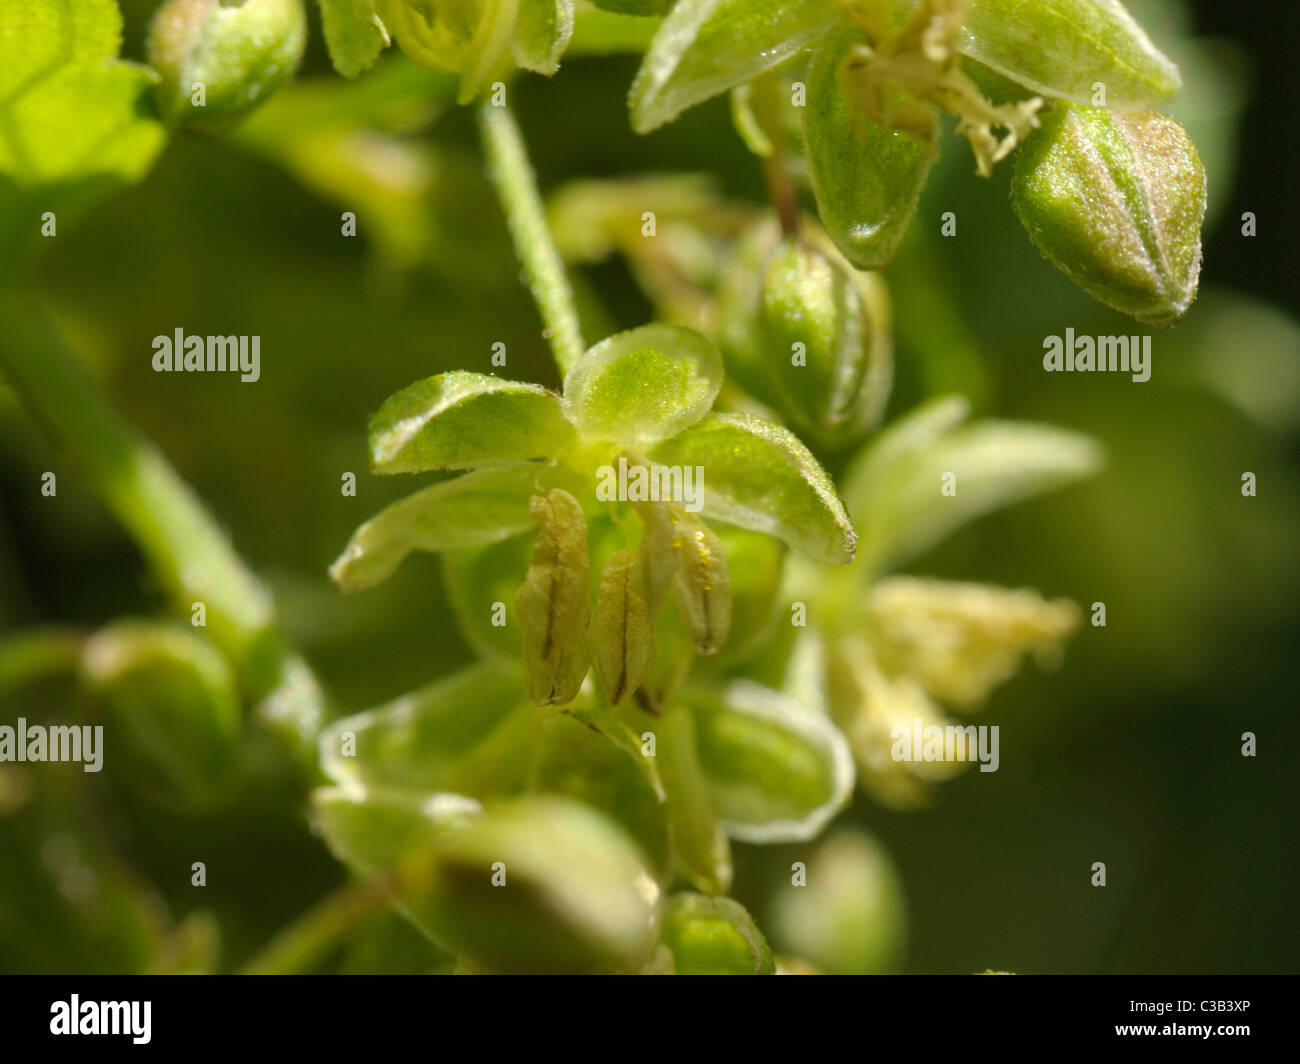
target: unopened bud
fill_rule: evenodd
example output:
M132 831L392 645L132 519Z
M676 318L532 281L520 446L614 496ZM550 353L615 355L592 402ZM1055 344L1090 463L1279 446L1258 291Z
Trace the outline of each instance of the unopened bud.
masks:
M1196 147L1179 124L1164 114L1119 112L1059 104L1045 116L1042 127L1018 153L1012 192L1015 208L1038 249L1091 296L1148 324L1169 325L1181 317L1196 298L1202 254L1200 236L1206 205L1206 178Z
M225 128L263 101L297 70L307 41L307 22L302 0L167 0L157 11L149 28L148 59L159 74L158 100L165 119L186 128L211 131Z

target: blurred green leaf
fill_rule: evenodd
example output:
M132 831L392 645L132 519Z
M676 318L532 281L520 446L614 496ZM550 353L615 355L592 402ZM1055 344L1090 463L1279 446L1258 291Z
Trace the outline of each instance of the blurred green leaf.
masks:
M520 799L493 807L471 823L439 838L427 851L403 862L398 875L398 893L422 925L429 928L435 941L488 970L498 972L609 972L638 970L649 957L657 932L660 891L630 839L607 816L570 799L549 795Z
M340 719L322 732L319 743L321 768L332 781L347 788L378 787L421 794L453 790L457 770L467 756L506 723L512 711L524 703L518 668L499 663L476 664L376 708Z
M548 76L555 73L573 32L574 18L574 0L519 0L518 22L512 48L515 61L522 67Z
M226 659L203 638L178 626L140 621L118 621L90 637L84 649L82 670L85 681L106 705L106 733L113 742L114 756L124 758L119 774L155 800L204 809L229 796L238 780L237 751L241 717L235 680Z
M840 14L833 0L679 0L656 33L631 89L630 100L633 129L645 134L677 117L683 111L747 81L786 60L830 29Z
M682 975L712 975L775 974L775 962L766 940L745 908L731 899L692 894L673 894L665 902L661 938L673 955L675 973Z
M336 71L344 77L354 78L374 65L387 43L387 32L377 12L375 0L319 0L323 30L331 61Z
M157 77L147 68L117 60L122 28L121 15L114 0L85 0L74 5L52 0L5 4L0 13L0 272L6 270L21 248L40 234L43 213L83 208L110 191L142 178L167 139L164 128L151 111L147 96Z
M956 428L967 412L966 403L957 397L929 402L891 426L852 461L843 478L845 501L858 520L864 574L899 563L926 550L963 525L987 513L1086 476L1100 468L1103 454L1096 442L1080 434L1042 424L987 421ZM946 476L954 477L955 494L944 494Z

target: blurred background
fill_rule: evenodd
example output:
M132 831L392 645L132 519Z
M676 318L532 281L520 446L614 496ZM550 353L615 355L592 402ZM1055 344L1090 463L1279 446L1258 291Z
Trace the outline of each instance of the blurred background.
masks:
M1041 372L1042 337L1051 333L1130 334L1132 323L1090 300L1038 256L1008 205L1009 164L976 180L966 144L949 136L907 246L890 272L898 321L898 367L890 419L929 395L962 392L982 414L1075 427L1105 442L1109 466L1092 480L979 521L908 567L910 572L1007 585L1107 606L1106 628L1082 627L1056 672L1026 671L995 694L979 721L1002 724L1001 770L957 777L925 811L892 813L860 797L842 819L875 835L894 862L907 925L880 964L908 972L1268 972L1300 969L1296 658L1300 635L1300 327L1296 320L1293 58L1300 20L1296 7L1135 0L1127 5L1182 68L1186 90L1174 107L1205 158L1211 195L1200 300L1177 328L1155 333L1151 382ZM382 588L344 598L325 575L355 525L412 488L365 471L365 422L386 396L415 379L456 367L489 372L492 344L507 344L509 377L558 383L480 162L471 113L453 107L450 83L390 55L378 71L351 86L331 74L316 24L301 79L229 136L174 138L145 182L99 204L44 247L31 278L114 405L195 487L275 594L288 636L305 651L342 711L377 705L456 667L472 654L450 622L437 558L416 555ZM24 795L12 774L0 792L0 971L117 971L211 950L219 926L221 969L233 967L345 876L306 826L301 794L271 771L252 771L234 809L194 817L139 798L109 768L75 795ZM120 616L158 613L162 600L134 546L80 477L0 384L0 637L40 624L91 629ZM713 101L647 138L631 134L624 102L636 56L571 57L554 80L526 77L512 90L544 193L573 180L653 173L709 173L727 198L762 202L760 169L733 131L725 99ZM261 336L261 382L151 372L152 337L184 331ZM654 313L624 260L614 256L576 273L590 335L645 323ZM398 919L383 917L350 944L345 970L420 970L433 953ZM737 895L767 929L777 884L788 881L791 850L738 847ZM125 56L139 58L151 3L128 0ZM958 214L960 237L937 244L938 216ZM362 218L358 239L339 238L342 210ZM36 491L44 470L59 471L57 501ZM190 888L190 863L207 863L208 888ZM1107 863L1106 889L1090 886L1092 862ZM1258 736L1258 757L1239 756L1244 731ZM344 471L357 473L357 497L339 493ZM1240 476L1256 473L1258 496L1243 498ZM1240 234L1245 211L1258 215L1258 236ZM158 943L160 911L173 929Z

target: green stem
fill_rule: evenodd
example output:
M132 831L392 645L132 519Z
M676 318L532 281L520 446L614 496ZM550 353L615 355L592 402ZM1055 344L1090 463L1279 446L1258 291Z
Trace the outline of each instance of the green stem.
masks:
M93 486L136 541L180 611L188 618L195 603L204 603L208 635L234 660L248 694L259 703L262 716L309 760L314 756L314 738L320 724L322 696L308 667L287 644L277 629L270 594L247 568L197 496L174 471L162 454L123 422L99 394L52 327L27 300L8 290L0 293L0 364L30 411L77 460Z
M270 943L243 967L242 973L258 975L300 974L314 970L318 964L365 920L383 908L391 893L391 883L384 878L350 883L332 892L274 937Z
M490 175L502 204L517 254L524 267L532 294L541 314L556 362L562 375L567 373L585 349L569 282L545 220L544 210L522 136L509 108L484 101L479 107L479 119Z

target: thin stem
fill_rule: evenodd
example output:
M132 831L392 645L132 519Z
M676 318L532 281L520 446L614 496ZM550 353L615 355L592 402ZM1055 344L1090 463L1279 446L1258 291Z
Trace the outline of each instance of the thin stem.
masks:
M76 459L94 487L136 541L180 611L189 618L194 603L204 603L207 633L234 661L247 691L258 702L264 719L291 740L301 756L312 759L323 698L308 667L279 634L269 593L242 561L201 501L157 450L125 424L94 387L55 331L30 303L11 291L0 292L0 364L29 410Z
M770 200L777 214L784 236L796 236L799 228L800 204L798 191L790 172L790 160L786 145L786 135L782 125L782 99L783 85L775 74L769 72L755 79L751 86L751 97L755 118L772 146L769 154L763 159L762 169Z
M301 974L312 970L365 920L383 908L391 894L392 886L386 877L373 880L351 882L335 890L280 932L253 958L245 964L241 973L261 975Z
M569 282L545 220L544 210L522 135L508 106L496 106L486 100L479 106L479 120L491 178L501 201L517 254L524 267L532 294L541 314L557 365L562 375L568 372L585 349Z

